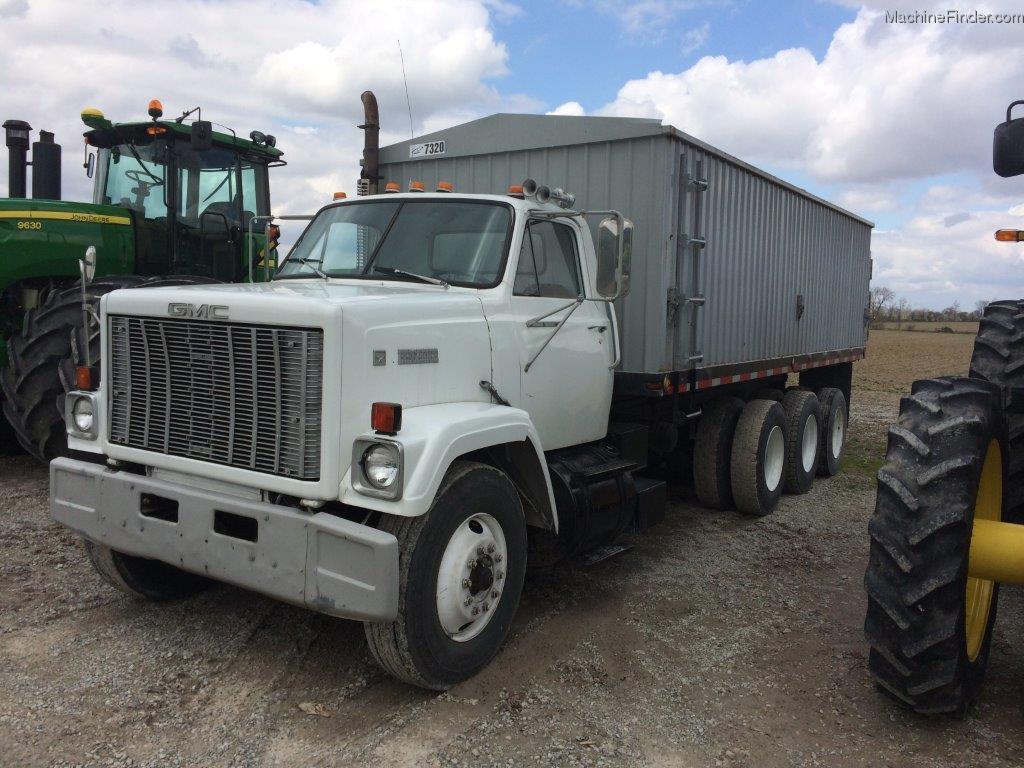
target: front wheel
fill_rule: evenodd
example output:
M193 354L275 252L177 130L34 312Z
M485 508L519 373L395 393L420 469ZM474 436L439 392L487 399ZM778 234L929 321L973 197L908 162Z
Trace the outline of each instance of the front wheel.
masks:
M379 665L394 677L427 689L444 690L474 675L493 659L507 637L520 599L526 566L527 537L523 510L516 489L503 472L485 464L457 460L448 471L428 513L416 518L384 516L380 528L394 534L399 542L399 611L395 622L364 624L368 644Z

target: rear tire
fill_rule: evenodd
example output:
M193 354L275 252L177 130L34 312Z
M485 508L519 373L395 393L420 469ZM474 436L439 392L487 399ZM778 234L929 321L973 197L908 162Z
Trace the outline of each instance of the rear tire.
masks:
M395 535L399 543L399 613L394 622L363 624L368 645L378 664L389 674L412 685L442 691L475 675L492 660L506 639L520 599L526 567L527 537L523 510L514 485L502 471L488 465L459 460L449 469L429 511L418 518L383 515L380 528ZM486 551L478 555L476 540Z
M722 397L711 402L703 410L695 435L693 466L694 489L700 504L711 509L729 509L733 504L730 469L731 453L736 425L744 408L744 401L734 397Z
M786 415L786 430L787 458L784 490L789 493L802 494L810 491L816 474L820 456L820 434L821 410L817 396L812 392L801 390L789 390L783 398L782 405Z
M818 391L820 407L819 455L817 475L830 478L839 472L845 451L846 437L848 429L848 408L845 397L840 389L824 388Z
M1006 440L998 386L958 376L915 382L911 395L903 398L897 423L890 430L885 464L878 473L876 508L869 524L871 543L865 585L868 597L865 632L870 647L868 667L881 689L907 707L921 713L951 713L962 716L979 692L987 665L998 596L998 584L967 576L972 528L975 516L999 520Z
M211 584L208 579L181 570L164 562L127 555L100 544L86 540L85 545L90 562L104 580L126 593L151 601L162 602L189 597L207 588Z
M730 466L732 492L737 509L745 513L758 516L770 514L774 509L782 493L784 481L786 453L785 431L786 427L785 414L780 404L769 400L753 400L745 405L738 421L732 446Z
M980 322L970 364L970 377L988 381L999 386L1002 390L1008 428L1008 457L1005 489L1006 519L1014 521L1024 521L1024 413L1014 412L1024 409L1024 371L1024 302L1013 300L1002 300L989 303Z

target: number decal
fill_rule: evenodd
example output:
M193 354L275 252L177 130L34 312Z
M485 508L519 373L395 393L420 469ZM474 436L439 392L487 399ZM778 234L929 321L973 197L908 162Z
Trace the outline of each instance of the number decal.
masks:
M412 159L419 159L432 156L443 155L446 153L446 141L443 139L440 140L410 145L410 152L409 157Z
M39 230L43 229L42 222L31 220L21 220L17 222L17 228L20 230Z

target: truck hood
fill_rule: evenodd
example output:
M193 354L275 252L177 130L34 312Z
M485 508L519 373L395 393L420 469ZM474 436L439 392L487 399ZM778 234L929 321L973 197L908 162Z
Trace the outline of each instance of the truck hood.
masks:
M411 312L433 317L451 311L459 315L469 312L482 315L480 302L475 293L431 285L385 281L337 281L313 280L282 280L269 283L167 287L138 290L118 290L104 297L103 306L106 313L166 317L203 317L236 322L325 327L338 319L344 306L352 310L361 305L373 314L384 308L380 304L401 305L404 317Z

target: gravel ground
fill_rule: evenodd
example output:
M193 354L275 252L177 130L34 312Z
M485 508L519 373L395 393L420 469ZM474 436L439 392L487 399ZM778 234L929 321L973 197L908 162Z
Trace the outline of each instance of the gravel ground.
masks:
M667 521L625 554L589 568L564 568L530 576L512 638L498 658L480 676L438 696L385 678L371 662L359 625L306 612L234 588L218 587L189 602L167 605L140 604L108 587L90 570L78 540L48 519L46 471L24 458L0 458L0 764L69 766L427 765L960 766L1024 765L1023 654L1013 629L1022 626L1021 592L1004 590L988 681L982 699L964 722L907 715L877 693L867 676L861 626L865 601L861 586L879 446L896 409L897 396L878 393L854 398L850 469L799 497L786 497L772 516L762 519L700 510L684 490L673 491Z

